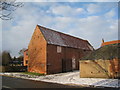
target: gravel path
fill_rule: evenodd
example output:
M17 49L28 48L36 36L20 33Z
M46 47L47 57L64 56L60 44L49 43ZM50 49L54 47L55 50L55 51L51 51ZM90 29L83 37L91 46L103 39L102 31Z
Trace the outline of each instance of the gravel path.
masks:
M76 71L72 72L62 73L56 74L41 76L39 76L29 75L21 73L0 73L0 75L5 75L15 77L26 79L34 80L39 81L51 82L55 83L66 84L75 85L90 86L99 87L97 86L102 87L114 87L118 88L119 87L120 89L120 80L116 79L109 79L93 78L80 78L79 75L79 71Z

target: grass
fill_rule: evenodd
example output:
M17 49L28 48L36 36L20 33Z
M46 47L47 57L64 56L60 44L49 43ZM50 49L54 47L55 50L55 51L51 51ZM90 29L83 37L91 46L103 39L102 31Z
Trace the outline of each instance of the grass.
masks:
M23 74L33 75L40 76L45 75L43 74L39 73L27 72L23 72Z

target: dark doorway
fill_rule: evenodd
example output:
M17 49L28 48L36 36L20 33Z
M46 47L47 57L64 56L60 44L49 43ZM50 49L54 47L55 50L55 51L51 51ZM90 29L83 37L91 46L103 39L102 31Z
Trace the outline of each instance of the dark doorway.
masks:
M72 71L72 60L70 59L62 59L62 72Z
M65 59L62 59L62 72L66 72L66 63Z

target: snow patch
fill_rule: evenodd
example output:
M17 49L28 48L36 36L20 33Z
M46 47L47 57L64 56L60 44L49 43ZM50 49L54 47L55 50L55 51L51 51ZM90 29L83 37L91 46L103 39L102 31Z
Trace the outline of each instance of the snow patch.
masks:
M120 80L118 79L109 79L93 78L80 78L80 76L79 71L76 71L72 72L62 73L49 75L41 76L29 75L21 73L0 73L0 75L5 75L9 76L18 77L20 78L33 80L40 81L50 82L54 83L65 84L80 85L90 86L99 87L97 86L104 87L111 87L120 88Z

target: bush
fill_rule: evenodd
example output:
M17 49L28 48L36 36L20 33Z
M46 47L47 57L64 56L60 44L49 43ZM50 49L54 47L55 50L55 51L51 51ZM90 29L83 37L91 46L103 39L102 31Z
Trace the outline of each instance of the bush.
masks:
M27 67L25 66L2 66L2 72L23 72L27 71Z

